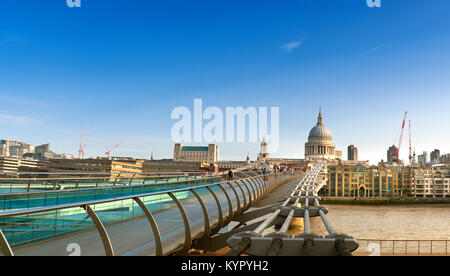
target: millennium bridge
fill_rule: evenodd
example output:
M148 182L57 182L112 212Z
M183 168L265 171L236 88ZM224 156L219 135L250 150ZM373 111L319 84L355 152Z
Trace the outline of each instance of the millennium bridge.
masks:
M264 162L256 163L234 170L234 179L228 179L227 173L211 173L203 174L181 173L166 174L162 176L140 174L74 178L0 179L0 255L7 256L58 256L66 256L77 250L79 255L134 256L142 255L153 256L187 255L192 248L213 252L228 246L230 250L226 255L233 256L245 255L256 256L349 256L358 248L358 242L351 236L336 232L326 217L328 210L320 205L319 191L326 182L326 161L317 163L309 172L262 173L264 168L269 169ZM311 232L310 220L319 216L329 235L323 236ZM302 218L304 226L303 233L293 236L287 233L295 218Z

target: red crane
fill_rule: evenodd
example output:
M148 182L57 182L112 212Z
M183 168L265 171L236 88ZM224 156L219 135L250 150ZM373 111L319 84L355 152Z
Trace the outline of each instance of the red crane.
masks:
M399 145L397 149L395 149L394 160L392 160L398 164L400 164L399 154L400 152L402 141L403 136L406 122L407 114L409 112L405 112L404 121L403 119L401 134L400 133Z
M105 153L107 158L111 157L110 156L110 153L115 149L119 147L120 145L124 143L124 141L121 142L115 145L112 149L106 151L108 152Z
M85 141L83 146L82 139L82 126L80 129L80 145L78 153L79 151L79 159L84 159L85 157L85 152L87 144L88 139L90 134L85 138Z
M413 157L412 146L411 129L411 122L409 119L409 165L411 166L413 162Z
M80 129L80 142L79 155L79 159L84 159L84 150L82 144L82 126Z

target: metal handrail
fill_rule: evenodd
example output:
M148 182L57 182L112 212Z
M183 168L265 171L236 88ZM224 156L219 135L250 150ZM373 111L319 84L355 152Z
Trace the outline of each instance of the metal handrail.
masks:
M4 212L0 213L0 218L4 218L14 216L33 214L36 213L52 211L80 207L86 205L93 205L125 200L132 199L138 197L144 197L160 195L164 194L181 192L188 191L195 189L199 189L216 186L220 184L225 184L229 182L233 182L237 180L230 181L225 181L211 184L203 185L192 187L167 190L155 192L118 197L107 199L98 200L81 202L42 207L38 207L25 210L20 210ZM241 180L247 180L252 178L246 178ZM262 176L257 176L256 178Z
M1 196L22 195L40 194L55 193L71 192L82 191L93 191L107 189L111 190L112 189L118 189L126 187L143 187L152 186L156 184L175 184L181 182L190 182L220 178L217 176L206 177L208 178L195 179L179 180L170 182L156 183L143 184L135 185L122 185L98 187L88 188L70 189L64 190L60 190L38 191L27 192L9 193L0 193L0 198Z
M90 180L111 179L111 178L118 179L154 179L175 177L186 176L186 177L195 176L199 176L203 175L208 176L208 175L213 176L215 175L210 173L183 173L175 174L177 173L166 174L154 175L147 173L96 173L96 175L104 175L106 176L84 177L68 177L64 178L60 177L54 178L35 178L37 177L31 178L0 178L0 181L14 181L18 182L25 181L46 181L69 180ZM79 173L69 174L71 175L78 176L84 174ZM57 175L66 175L64 174L54 174ZM85 175L90 175L89 173ZM186 174L191 174L187 176Z
M146 174L187 174L185 173L194 174L206 174L210 172L206 171L200 170L198 171L185 171L163 172L91 172L81 171L59 172L25 172L27 171L20 172L0 171L0 174L11 174L18 175L22 174L27 175L25 174L46 175L99 175L103 175L124 174L135 174L139 175Z
M168 190L113 198L108 199L82 202L43 207L39 207L26 210L9 211L9 212L0 213L0 218L4 218L25 215L54 211L72 208L81 207L86 210L93 221L101 237L104 247L106 255L114 255L109 237L101 221L95 212L90 206L93 205L120 201L132 199L140 204L138 204L144 212L148 219L152 227L153 232L157 242L156 255L162 255L161 240L160 234L156 223L148 208L144 208L140 205L143 205L139 198L144 197L166 194L170 195L178 208L183 217L186 230L188 232L189 222L183 206L174 195L174 193L181 192L190 191L194 193L196 189L200 189L204 188L208 189L217 202L219 210L221 208L216 195L212 190L211 187L217 186L221 187L221 184L227 184L232 186L231 183L238 183L241 179L245 184L245 180L258 179L264 179L266 187L268 185L267 181L275 179L280 179L279 176L287 176L294 177L295 173L286 172L286 173L279 174L259 175L254 177L220 182L212 184L193 187ZM0 231L0 247L2 250L4 255L13 255L13 252L1 230ZM183 249L184 252L192 242L192 237L186 237ZM222 225L224 219L223 215L220 215L218 226ZM250 203L243 208L246 210L250 207ZM239 208L235 211L238 212ZM200 203L202 200L200 197Z
M216 175L220 175L227 174L229 171L212 172L201 170L196 171L185 171L163 172L88 172L84 171L58 172L24 172L26 171L18 172L4 171L0 171L0 175L76 175L111 175L109 176L116 175L158 175L173 174L177 175L184 174L196 174L194 175L202 174L209 175L207 174ZM253 170L257 166L261 164L256 163L237 169L233 169L234 172L238 172L246 170ZM0 178L2 180L17 179L15 178ZM26 180L35 178L19 178L19 180L22 179ZM261 171L260 168L256 170Z

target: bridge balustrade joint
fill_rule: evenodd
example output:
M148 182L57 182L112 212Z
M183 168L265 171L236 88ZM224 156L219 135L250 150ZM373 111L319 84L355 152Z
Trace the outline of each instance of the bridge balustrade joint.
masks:
M318 196L290 196L285 199L290 199L289 203L295 203L298 198L300 204L301 203L305 203L305 202L308 197L309 202L312 203L316 198L319 201L322 199Z
M320 216L320 212L321 210L324 214L328 214L328 209L324 207L320 206L300 206L302 207L294 206L275 206L272 211L280 210L282 210L281 211L278 216L283 218L288 217L289 213L294 209L294 213L293 217L298 218L304 218L305 214L305 212L307 209L309 213L309 217L316 217Z

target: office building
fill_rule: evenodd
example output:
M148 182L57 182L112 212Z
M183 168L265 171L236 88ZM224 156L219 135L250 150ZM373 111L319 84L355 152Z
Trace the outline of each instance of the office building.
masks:
M22 142L7 140L0 140L0 156L5 157L22 157L24 154L29 153L34 153L35 148L33 147L35 146Z
M396 146L394 145L390 147L389 148L387 152L387 163L390 164L397 163L398 161L395 156L396 156L396 152L398 151Z
M141 173L143 166L143 160L130 159L116 160L104 158L98 158L96 159L51 159L49 165L49 172L94 172L99 173L104 172L107 174L134 173Z
M45 145L36 146L34 152L34 153L39 154L49 153L50 151L50 144L43 144Z
M348 150L348 161L358 161L358 148L353 145L350 145L347 150Z
M440 162L440 150L436 149L430 153L430 161L431 163L436 164Z
M12 157L0 157L0 173L5 172L9 173L22 172L27 172L34 171L32 172L41 171L47 171L49 163L45 161L33 159L22 158ZM15 174L9 174L10 176Z
M424 154L418 155L418 164L421 165L427 165L429 162L429 158L428 153L429 152L425 151L422 153Z
M175 144L173 161L178 162L206 162L213 163L219 161L219 146L217 145L211 144L207 146L185 146L181 144Z

